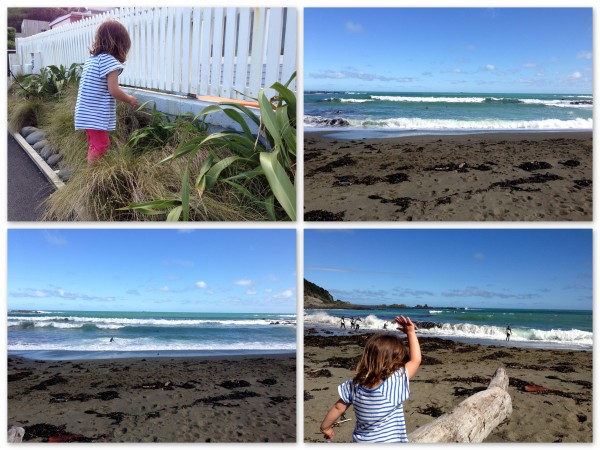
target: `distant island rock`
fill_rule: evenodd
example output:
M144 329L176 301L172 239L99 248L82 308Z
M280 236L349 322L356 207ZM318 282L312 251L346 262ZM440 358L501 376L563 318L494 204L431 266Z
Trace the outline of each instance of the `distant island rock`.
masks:
M380 309L407 309L411 308L416 309L434 309L430 306L424 305L408 306L404 304L389 304L367 305L360 305L340 300L335 300L329 291L305 279L304 280L304 309L350 309L357 310ZM460 308L443 308L446 309L462 309Z

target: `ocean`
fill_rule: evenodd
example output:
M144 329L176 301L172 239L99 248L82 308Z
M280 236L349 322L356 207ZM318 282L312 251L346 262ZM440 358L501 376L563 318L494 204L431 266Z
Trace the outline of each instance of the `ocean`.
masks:
M346 319L346 331L340 329L340 317L361 317L359 330L364 331L383 330L384 323L388 322L388 330L394 330L393 318L400 315L409 316L413 322L419 322L423 325L417 327L417 335L421 337L438 337L487 345L503 345L555 349L592 350L593 342L592 311L576 310L504 309L492 309L476 308L462 309L433 308L415 309L341 310L305 310L304 329L315 328L336 333L350 333L350 321ZM513 330L510 342L505 341L507 324Z
M552 94L445 93L356 92L325 92L309 91L304 93L304 122L305 132L316 131L336 131L335 137L344 138L360 138L493 132L558 131L591 131L593 127L593 95Z
M168 356L212 356L293 353L296 349L296 315L292 314L183 313L127 312L54 311L8 311L8 354L46 360Z

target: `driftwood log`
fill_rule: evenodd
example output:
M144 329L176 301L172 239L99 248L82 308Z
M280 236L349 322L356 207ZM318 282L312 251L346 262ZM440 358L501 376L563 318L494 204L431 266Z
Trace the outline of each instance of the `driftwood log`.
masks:
M480 443L491 433L493 429L512 415L512 401L508 391L509 380L504 369L499 367L495 372L487 389L473 395L462 402L450 412L442 415L432 422L419 428L409 435L409 441L415 443L453 442L460 443Z

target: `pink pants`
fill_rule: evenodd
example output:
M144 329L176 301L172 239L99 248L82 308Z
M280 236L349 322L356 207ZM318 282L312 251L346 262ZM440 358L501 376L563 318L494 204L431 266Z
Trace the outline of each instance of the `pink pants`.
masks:
M110 141L108 131L102 130L97 130L87 129L85 130L87 137L89 146L88 149L88 154L87 158L89 163L94 163L105 154L107 150L110 145Z

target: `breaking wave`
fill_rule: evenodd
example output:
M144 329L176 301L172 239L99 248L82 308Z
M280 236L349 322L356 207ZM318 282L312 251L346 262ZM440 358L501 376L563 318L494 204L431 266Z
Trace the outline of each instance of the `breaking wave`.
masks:
M516 121L504 120L466 120L444 119L402 118L376 119L365 120L346 118L326 118L319 116L305 116L303 124L307 127L334 127L347 126L355 128L413 130L479 130L492 131L497 130L501 131L522 130L593 130L593 119L580 118L567 120L555 119L527 120Z
M591 348L593 344L593 333L576 329L566 330L559 329L543 330L532 328L525 328L513 327L511 341L538 343L560 344L580 348L580 347ZM506 336L504 327L489 325L478 325L467 323L452 324L448 323L442 323L434 324L429 322L421 326L417 326L418 334L423 336L450 337L455 337L484 340L504 340ZM340 328L340 318L321 311L304 315L305 326L319 326ZM375 315L369 315L361 319L360 330L383 330L386 322L388 330L396 328L392 322L381 319Z
M191 319L187 320L167 319L138 319L114 318L70 317L61 317L44 316L35 318L27 317L9 317L7 327L32 328L42 328L49 327L66 329L71 328L88 328L92 327L100 329L118 329L128 327L224 327L249 326L267 326L274 325L295 326L297 321L288 319L275 320L271 319L238 320L217 319Z

